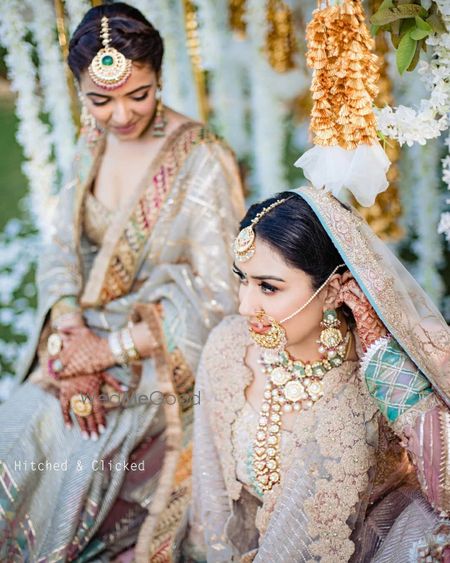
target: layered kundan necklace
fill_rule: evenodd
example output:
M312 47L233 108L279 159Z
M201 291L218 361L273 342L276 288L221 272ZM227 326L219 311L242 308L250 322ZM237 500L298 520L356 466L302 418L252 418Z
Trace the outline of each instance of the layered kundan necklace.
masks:
M330 370L341 365L344 361L351 344L351 331L347 331L346 335L342 337L341 333L335 328L338 322L336 317L328 321L334 326L319 347L320 352L326 354L325 358L319 361L305 363L299 360L292 360L286 350L279 351L267 349L262 352L260 362L267 379L253 451L253 469L257 487L261 493L269 491L274 485L280 481L280 444L283 413L296 412L310 409L323 395L323 377ZM327 311L331 315L336 312Z

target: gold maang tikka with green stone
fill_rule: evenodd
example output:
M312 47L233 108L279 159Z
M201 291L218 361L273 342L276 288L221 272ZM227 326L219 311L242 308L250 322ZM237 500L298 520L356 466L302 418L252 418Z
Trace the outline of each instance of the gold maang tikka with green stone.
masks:
M89 76L96 85L107 90L112 90L120 87L127 81L131 74L132 68L132 61L126 57L111 45L110 29L107 16L103 16L101 20L101 29L100 36L102 43L102 48L98 51L89 66Z

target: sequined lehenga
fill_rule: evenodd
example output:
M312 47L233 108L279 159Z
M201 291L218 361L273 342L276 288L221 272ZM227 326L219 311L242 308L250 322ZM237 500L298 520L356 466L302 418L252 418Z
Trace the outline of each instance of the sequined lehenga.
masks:
M347 361L331 370L323 377L324 395L311 409L300 413L292 432L282 431L280 446L281 481L261 496L252 468L254 441L259 419L257 408L247 402L245 390L254 376L244 361L250 341L244 319L234 316L223 320L210 336L203 353L196 385L205 399L195 411L193 500L188 533L183 544L184 556L198 561L219 562L231 561L286 562L395 562L425 561L424 557L442 552L450 545L449 450L450 332L442 317L420 288L357 214L343 206L330 195L311 188L298 190L320 219L356 279L390 332L390 336L379 340L364 354L357 344L360 361Z
M169 136L152 164L144 182L117 213L111 215L89 192L101 159L105 140L101 138L93 149L81 145L76 166L76 180L61 191L51 242L42 254L38 275L39 306L34 337L23 365L17 369L21 383L0 410L0 561L86 561L109 556L130 544L149 508L154 507L147 525L150 550L159 555L170 552L170 537L189 497L191 401L180 402L182 394L192 397L194 373L200 351L210 329L235 307L230 270L232 238L243 207L239 177L233 155L225 145L200 124L190 123L181 126ZM47 376L44 347L50 309L64 296L76 296L88 327L102 336L125 325L131 317L147 322L160 344L156 353L136 368L114 367L110 373L128 386L131 394L159 398L142 404L134 401L115 403L107 413L107 429L97 442L83 440L77 426L65 428L54 382ZM130 458L146 469L124 470ZM32 470L31 462L53 464L43 470ZM164 393L178 397L177 402L160 400Z

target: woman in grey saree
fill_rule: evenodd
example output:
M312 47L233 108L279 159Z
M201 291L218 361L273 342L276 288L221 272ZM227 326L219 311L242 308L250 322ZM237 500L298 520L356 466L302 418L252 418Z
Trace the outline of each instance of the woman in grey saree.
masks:
M146 562L150 556L169 561L173 532L190 496L191 423L192 407L197 400L193 394L193 376L201 349L209 332L223 316L234 311L231 247L237 220L243 209L238 169L231 150L202 125L186 119L167 134L138 187L114 214L101 205L92 192L108 141L105 133L92 145L80 138L74 181L60 192L49 244L43 249L38 272L39 303L35 331L23 364L18 367L19 385L0 409L0 560L9 562L106 561L135 541L142 523L135 559ZM86 441L72 411L70 427L65 426L59 399L71 378L53 379L45 346L54 319L77 314L89 330L103 339L132 321L146 326L152 342L150 355L128 365L113 365L98 377L97 395L107 413L102 434ZM114 394L109 375L126 387L126 391ZM122 10L122 4L95 9L100 10Z
M443 318L416 282L356 212L322 190L308 187L284 193L250 209L241 226L246 227L269 204L285 199L252 227L257 236L253 256L241 265L236 253L236 272L241 280L241 317L228 317L211 333L202 355L196 385L204 400L195 410L193 492L189 533L183 545L185 557L197 561L319 562L386 562L449 561L450 507L449 484L450 466L450 332ZM281 367L296 365L289 358L290 337L307 322L310 309L334 291L342 326L348 327L349 342L355 339L354 352L324 371L312 364L324 393L290 414L291 426L284 426L273 406L273 393L282 388L279 371L261 370L265 356L258 351L249 334L258 305L286 328L288 354L281 355ZM319 254L330 251L335 261L326 271L313 300L301 296L300 284L292 289L289 275L304 276L305 269L292 268L282 241L292 241L288 231L307 216L310 246L296 249L300 261L317 252L315 263L324 262ZM297 292L296 306L308 302L308 308L283 320L286 313L276 309L288 291ZM271 433L279 437L279 458L262 444ZM260 487L270 479L278 458L280 472L266 489ZM280 405L289 399L286 386ZM306 376L300 361L300 379ZM342 317L342 304L348 307ZM307 375L302 384L310 385Z

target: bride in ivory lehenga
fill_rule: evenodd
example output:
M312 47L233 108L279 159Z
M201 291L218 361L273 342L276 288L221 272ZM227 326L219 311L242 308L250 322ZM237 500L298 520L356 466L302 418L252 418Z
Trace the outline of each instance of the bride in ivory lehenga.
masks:
M160 84L163 43L158 31L134 8L119 2L90 9L70 40L69 64L78 82L88 126L81 135L73 182L61 190L49 244L42 252L38 274L39 306L35 330L24 364L17 369L20 384L0 410L0 561L11 562L107 561L134 543L146 515L136 550L136 560L169 560L173 533L189 499L191 418L193 403L193 376L201 349L210 329L225 315L235 311L231 266L233 237L243 206L238 170L231 150L205 127L162 105Z
M195 408L193 494L188 535L182 546L185 560L216 562L242 561L269 562L421 562L450 560L450 409L450 333L443 317L411 276L356 212L324 190L307 187L280 194L248 209L235 244L235 272L240 281L240 316L227 317L212 331L203 352L196 384L203 401Z

